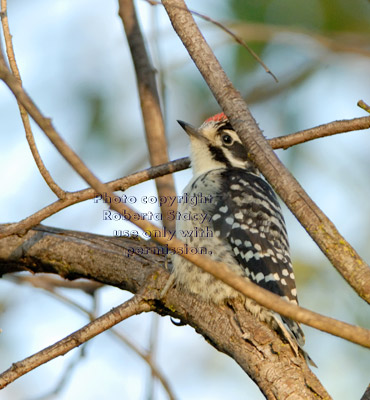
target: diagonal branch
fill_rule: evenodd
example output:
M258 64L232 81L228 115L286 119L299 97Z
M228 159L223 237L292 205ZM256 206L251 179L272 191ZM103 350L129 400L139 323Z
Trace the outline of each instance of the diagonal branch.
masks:
M242 279L236 274L229 270L226 265L213 261L201 254L186 253L184 245L179 239L171 238L169 232L164 231L162 236L154 239L159 243L174 251L182 250L182 256L226 283L246 296L256 301L260 304L283 315L316 328L347 339L364 346L370 347L370 332L365 329L357 327L325 317L287 302L270 292ZM115 199L116 197L108 186L98 180L89 170L73 150L68 147L53 127L49 119L45 119L18 82L7 69L4 63L0 63L0 76L12 91L19 101L24 105L28 112L68 162L96 191ZM144 231L150 232L159 230L156 226L143 218L131 221ZM134 215L134 211L123 203L112 201L110 207L123 215Z
M151 354L142 350L135 344L130 340L115 329L110 329L110 333L124 343L130 348L145 361L148 365L150 369L153 376L156 377L163 387L167 394L170 400L175 400L176 398L175 394L168 381L160 369L158 365L154 362Z
M67 192L65 198L52 203L24 219L16 223L8 225L0 230L0 238L8 236L16 233L21 234L25 232L29 229L37 225L47 218L70 206L99 196L98 192L91 188L72 192ZM111 191L124 191L133 186L149 180L189 168L191 161L187 158L183 158L168 163L146 169L116 180L111 181L106 184ZM159 201L165 201L172 202L173 197L159 197ZM104 197L100 196L101 200Z
M290 38L288 43L293 44L291 38L301 38L307 37L311 40L314 40L329 51L347 53L351 53L367 57L370 57L370 52L368 46L369 38L369 34L351 32L346 34L339 31L326 34L320 34L316 30L304 28L298 26L286 25L275 25L266 23L234 21L229 24L243 37L248 41L261 42L268 42L273 38L274 40L287 43L286 37ZM289 35L284 38L280 33L285 33Z
M196 296L183 291L178 287L171 287L164 298L160 296L169 278L169 273L163 267L167 254L148 241L137 241L127 238L113 238L81 232L76 232L40 226L21 237L16 235L0 240L0 274L17 270L29 270L35 273L42 272L55 273L68 279L85 278L92 279L105 284L115 286L133 293L142 293L144 287L149 288L145 293L145 301L150 303L153 310L161 315L168 315L174 317L191 326L217 349L232 357L259 386L264 393L275 393L270 399L285 398L284 392L292 392L294 387L306 399L329 399L316 377L310 370L304 360L295 358L290 347L285 344L278 335L248 313L242 304L234 304L233 308L215 305L200 301ZM245 336L248 331L251 336Z
M366 112L370 113L370 106L362 100L359 100L357 104L360 108L364 109Z
M15 363L7 370L0 375L0 390L12 382L27 373L41 365L59 356L63 355L84 343L122 321L134 315L150 311L151 307L148 302L144 301L142 296L136 294L134 297L117 307L86 325L82 328L54 344L23 360Z
M325 331L370 348L370 332L365 329L357 327L326 317L286 302L278 296L252 283L240 278L237 274L230 271L228 267L222 263L216 262L201 254L193 254L185 251L183 242L171 236L168 231L164 231L162 236L154 238L157 242L175 251L183 249L182 256L229 285L243 294L269 309L308 325ZM69 148L53 127L49 119L45 119L15 78L9 72L4 64L0 62L0 76L12 91L17 98L25 107L29 113L63 156L78 173L100 194L105 194L113 199L119 200L107 186L96 178L73 150ZM109 207L123 215L132 215L136 213L124 203L112 201ZM159 230L156 226L141 218L131 221L144 231L150 232Z
M229 118L232 125L238 133L251 158L259 169L331 262L336 269L358 294L370 304L370 268L343 237L339 233L334 225L309 197L300 185L280 161L269 146L257 124L240 94L234 88L196 25L190 12L183 9L187 7L183 0L162 0L174 28L221 107Z
M278 296L271 293L252 283L240 278L237 274L231 272L226 265L216 262L201 254L189 254L180 240L171 238L167 231L163 236L155 238L159 243L174 251L181 249L183 257L225 282L246 296L255 300L260 304L281 314L320 329L324 329L331 333L336 334L366 346L370 346L370 334L367 330L349 325L342 322L327 318L307 310L298 307L285 301ZM53 127L50 120L44 117L17 81L7 69L4 62L0 60L0 76L19 101L23 104L27 111L62 155L77 172L100 194L106 194L113 199L119 199L110 191L108 187L97 178L92 173L73 150L69 148ZM113 201L109 206L114 210L124 214L133 215L133 210L124 204ZM158 229L154 225L143 219L132 221L142 229L150 232Z
M140 28L134 5L133 0L119 0L119 15L122 20L130 49L135 68L142 112L150 158L151 165L154 166L165 163L169 161L165 133L165 129L155 77L155 70L151 64ZM172 197L176 195L174 180L172 175L168 175L155 180L159 197ZM168 212L176 209L176 204L170 205L166 202L161 205L164 226L170 229L175 229L175 221L167 219Z
M266 72L272 76L276 83L279 81L275 75L262 60L258 55L243 39L237 35L230 29L224 24L218 21L213 19L206 15L196 11L188 9L192 14L197 16L204 20L209 22L213 24L225 32L229 35L240 45L245 48L256 61L263 67ZM144 0L148 3L154 6L163 4L159 1L153 0ZM187 10L187 8L184 9Z
M348 120L343 120L335 121L312 128L300 131L293 134L278 137L268 140L270 146L274 149L280 148L282 149L286 149L295 145L309 141L341 133L352 131L362 130L370 128L370 117L361 117Z
M177 239L172 237L168 231L163 231L163 235L154 237L158 243L174 251L182 250L182 256L229 285L241 293L262 305L283 315L316 328L344 338L370 348L370 331L326 317L287 302L278 296L252 283L240 278L237 274L232 272L224 263L215 262L202 254L188 253L184 247L184 243ZM50 120L43 116L17 81L0 60L0 76L20 102L24 105L28 112L67 161L96 191L113 199L109 207L123 215L131 215L138 214L125 204L120 202L118 197L92 173L78 156L62 139L52 125ZM148 232L157 231L157 227L141 217L137 219L131 218L132 222L144 231Z
M114 238L47 227L40 225L21 237L15 235L0 240L0 276L18 271L28 270L34 273L47 272L55 273L67 279L88 278L125 289L135 293L139 292L143 283L147 281L149 274L155 276L159 273L157 269L163 267L164 261L164 256L168 254L172 244L170 238L164 248L159 248L149 241L139 241L125 237ZM250 282L245 281L225 268L220 267L220 263L211 262L207 263L208 258L199 254L194 256L189 254L185 256L192 261L227 283L231 286L270 309L311 326L336 335L366 347L370 347L370 331L323 316L287 302L275 295ZM90 254L86 264L81 261L81 254ZM159 292L164 288L160 285ZM180 251L180 247L174 250Z
M5 62L0 59L0 76L24 106L40 127L75 170L99 193L106 193L110 196L114 197L113 193L108 188L108 187L97 179L82 162L79 158L66 144L57 133L48 119L44 118L32 101L23 90L19 84L9 72L6 67ZM287 315L291 317L291 313L298 311L297 316L298 320L306 319L310 316L302 309L289 310L288 303L280 303L281 299L275 296L268 298L271 293L262 290L254 285L248 286L248 282L241 282L238 276L233 276L225 266L218 263L213 263L205 257L190 255L186 255L187 259L199 265L207 271L222 279L246 295L251 294L249 297L256 299L263 305L276 303L274 307L266 306L272 309L284 309L283 315ZM369 344L369 338L365 331L357 328L354 329L346 324L340 324L332 329L343 330L345 336L357 335L363 343ZM169 240L168 236L165 235L158 241L163 244L168 244L170 249L176 249L176 245L183 247L183 243L177 240ZM143 220L139 220L137 225L143 229L152 230L156 228L151 224ZM112 205L112 208L122 213L126 212L130 214L134 211L123 205L120 206ZM224 344L225 348L219 347L226 352L227 347L236 339L232 337ZM262 346L259 350L261 354L270 347L270 340L264 343L265 347L262 351ZM306 382L305 389L313 391L313 385ZM320 316L312 312L311 317L320 322ZM144 304L149 308L142 311L150 311L152 308L145 298ZM273 348L274 352L270 351L270 356L279 357L275 354L281 354ZM69 264L63 264L62 268L65 273L68 270ZM29 245L33 251L38 238ZM271 380L265 390L266 392L271 391ZM69 346L69 340L74 341L76 338L71 336L65 344ZM256 375L255 380L262 379L265 375L263 372L260 377ZM241 355L235 357L241 365L243 363L240 359ZM89 330L90 323L86 328L87 330L86 334L92 333ZM24 364L20 364L18 371L22 371ZM16 252L11 254L10 258L12 257L16 258ZM334 320L326 320L334 326ZM55 350L52 345L49 356ZM257 339L253 337L249 339L252 342ZM32 263L28 265L32 268L35 264ZM292 370L285 367L285 371L290 371ZM77 345L79 342L80 337L77 338ZM304 364L299 367L305 368ZM260 367L264 368L262 362ZM109 275L113 271L108 271ZM21 250L18 247L16 251ZM189 315L190 313L183 315ZM320 395L320 398L324 396Z
M35 287L44 289L47 294L74 308L87 317L92 321L96 319L95 311L96 307L96 301L94 301L94 310L90 311L68 297L63 295L55 289L58 287L66 287L85 291L87 293L91 294L104 285L100 283L89 280L67 281L51 275L34 275L30 276L26 275L13 275L10 279L20 283L29 283ZM149 353L141 349L132 341L124 335L120 333L117 329L111 328L109 331L110 334L118 339L128 347L142 359L146 362L150 369L153 376L157 378L167 393L170 400L175 400L176 397L171 387L171 386L158 365L154 362ZM59 384L56 389L60 388L62 384ZM65 381L65 379L61 379L61 383ZM53 391L54 394L56 390Z
M361 400L369 400L370 398L370 384L369 384L364 394L361 398Z
M370 117L362 117L349 120L336 121L287 135L270 139L267 140L273 149L286 149L295 145L336 134L357 130L361 130L370 128ZM74 192L67 192L64 199L59 200L47 206L26 218L16 223L8 225L0 231L0 238L17 233L22 233L37 225L47 218L70 206L91 199L99 195L96 191L90 188L81 190ZM107 183L108 187L113 191L124 191L133 186L146 181L165 175L174 173L189 168L190 164L190 159L186 157L168 163L147 169ZM163 197L163 201L166 199L172 201L170 197Z
M42 176L49 187L56 195L59 199L63 199L65 196L65 191L57 185L46 168L38 151L32 131L28 115L24 107L18 102L18 106L25 131L27 140L32 154L36 164ZM22 83L19 70L16 61L12 41L12 37L10 33L7 14L7 0L1 0L1 18L3 29L5 42L9 63L14 76L19 80L20 84Z

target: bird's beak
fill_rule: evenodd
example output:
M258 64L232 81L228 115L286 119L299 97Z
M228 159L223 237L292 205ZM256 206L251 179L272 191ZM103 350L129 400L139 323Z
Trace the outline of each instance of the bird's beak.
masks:
M187 123L183 121L177 120L177 121L189 136L191 140L191 138L196 138L203 141L207 139L199 132L199 130L190 124Z

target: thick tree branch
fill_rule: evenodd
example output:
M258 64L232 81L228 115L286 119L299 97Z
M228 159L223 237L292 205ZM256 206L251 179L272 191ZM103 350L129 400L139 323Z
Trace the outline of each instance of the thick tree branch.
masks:
M366 347L370 347L370 331L365 329L342 322L319 314L285 301L278 296L244 279L229 270L224 264L213 261L201 254L191 254L186 252L181 241L165 237L162 243L165 247L159 253L167 254L171 248L177 251L184 251L183 256L205 270L231 286L243 294L269 309L310 326L343 338ZM0 272L0 276L6 273L18 271L17 267L13 267L13 251L15 251L15 261L29 246L34 247L34 240L37 244L43 236L42 232L64 232L53 228L40 226L35 229L31 240L23 241L16 236L5 238L0 241ZM148 257L147 242L141 240L127 245L126 239L108 237L106 241L111 241L115 249L118 243L123 246L119 254L132 262L132 255L141 255L149 261L154 259ZM82 246L81 251L76 253L78 259L74 261L72 270L50 270L65 278L72 279L79 277L86 277L86 272L82 271L82 276L74 264L80 262L80 255L87 251ZM121 287L130 291L137 292L130 285L126 286L133 278L126 275ZM31 267L32 272L50 272L44 266L40 270ZM99 268L102 260L93 258L90 260L96 264L95 268ZM146 221L139 221L147 223L148 231L154 232L155 227ZM66 247L62 250L70 253L70 248ZM53 252L57 252L57 247L53 245ZM58 260L58 254L55 259Z
M294 380L295 384L288 385L289 394L285 385L278 384L270 385L277 379L279 383L286 376L291 377L291 368L295 365L307 369L306 365L302 359L292 361L289 355L288 364L285 362L280 366L275 365L283 361L283 354L287 355L286 351L290 352L285 345L285 350L279 347L271 347L271 339L266 340L266 334L275 335L268 328L261 342L258 342L259 336L248 323L248 315L239 304L232 304L238 312L231 317L238 319L239 336L242 336L243 342L257 344L259 358L263 353L264 363L259 365L261 369L256 375L250 364L251 360L245 360L245 354L235 356L237 360L260 386L268 398L281 398L299 393L304 389L309 390L311 396L306 398L316 398L326 396L319 383L315 381L318 389L313 390L315 384L307 381L306 375L300 372ZM113 194L107 186L98 180L59 136L48 119L44 118L32 101L5 67L5 63L0 63L0 76L5 82L61 153L76 171L99 193L106 193L113 198ZM213 262L206 257L196 256L190 254L185 257L232 286L247 296L256 300L261 304L291 318L293 313L297 312L297 320L306 321L313 319L312 325L316 326L323 322L316 313L307 314L307 310L299 313L296 309L276 296L257 287L249 282L244 282L237 276L233 276L225 265ZM159 242L163 244L169 244L169 248L177 248L184 245L179 241L164 236ZM91 252L84 253L79 251L77 255L77 265L91 261ZM344 323L332 327L332 331L342 330L347 338L351 336L348 330L352 328ZM80 275L74 271L69 269L69 263L61 262L64 274L73 277ZM357 335L364 344L369 344L369 339L365 330L355 329ZM145 230L152 230L156 228L145 220L138 220L137 225ZM112 208L122 213L132 214L132 210L124 205L117 206L112 204ZM226 343L222 346L216 339L215 346L228 354L230 343ZM36 234L28 244L33 251L38 240ZM266 359L275 356L271 365L265 371ZM90 263L100 270L101 264L95 261ZM246 338L246 332L253 332L253 336ZM81 254L87 254L87 258L81 261ZM155 275L155 283L159 282L159 275ZM53 259L57 250L53 246ZM212 320L206 323L213 328ZM275 376L265 376L273 371ZM27 248L19 248L22 254ZM228 341L233 342L235 338L231 336ZM127 280L135 285L132 281L132 277ZM185 320L189 315L184 312ZM201 320L196 327L202 326ZM244 329L245 324L249 325L248 329ZM230 321L230 309L227 316ZM259 323L252 318L253 323ZM14 266L11 258L10 265ZM14 264L19 265L19 260ZM206 310L212 315L211 310ZM191 318L187 322L192 323ZM0 241L5 243L6 239ZM80 239L78 244L82 245ZM201 317L204 319L204 312ZM190 309L185 309L188 313ZM137 247L142 250L141 246Z
M40 226L30 231L23 237L11 236L0 241L0 275L11 272L27 270L33 273L44 272L54 273L69 279L86 278L128 290L133 293L140 293L146 288L144 301L150 305L152 310L162 315L169 315L191 325L215 347L236 360L239 364L259 386L268 399L287 398L289 394L296 393L308 399L330 399L302 358L296 358L289 346L282 342L279 336L249 314L244 308L243 304L237 301L227 306L217 306L199 301L196 296L184 292L178 287L171 288L163 299L159 297L169 277L169 273L164 268L165 254L152 243L125 238L113 238Z
M213 261L205 255L186 251L185 244L176 238L172 238L170 232L164 231L162 235L154 237L156 241L174 251L182 250L182 256L229 285L243 294L269 309L276 311L280 314L311 326L369 347L370 343L370 336L367 330L356 327L352 327L348 324L331 319L301 308L285 301L278 296L262 288L251 282L241 278L230 270L225 264ZM135 219L131 217L135 214L133 210L125 204L120 202L108 186L95 177L78 156L62 139L56 131L49 120L43 116L15 78L10 74L5 65L0 62L0 76L9 87L18 99L25 107L29 113L63 156L78 173L100 194L107 194L112 200L110 207L123 215L129 215L132 222L144 231L149 232L155 232L158 228L143 218Z
M212 18L207 15L200 13L194 10L188 10L194 15L200 17L200 18L213 24L222 30L235 40L235 42L244 47L257 62L263 67L266 72L271 75L276 82L278 82L277 78L268 67L262 60L254 50L240 37L233 32L224 24ZM150 0L146 0L149 4L153 5L162 5L161 1Z
M281 163L268 144L240 94L234 88L197 27L190 12L184 10L186 6L183 0L162 0L174 28L221 107L229 118L232 125L236 130L247 149L251 158L259 169L321 249L342 276L363 299L370 303L370 268L339 233L334 225L308 196L300 185Z
M302 313L298 311L298 307L288 303L277 296L259 287L251 282L247 282L231 272L226 266L221 263L216 263L203 255L199 254L182 254L185 258L199 266L206 271L217 277L247 296L255 300L260 304L281 314L314 327L325 330L333 334L338 335L365 346L369 346L370 340L369 333L365 330L359 328L357 333L353 334L350 325L338 322L327 325L324 317L308 311ZM97 179L82 162L80 158L72 151L60 137L53 127L48 119L44 118L32 101L24 91L17 81L0 63L0 75L37 123L69 163L94 189L100 193L105 193L113 199L115 197L108 187ZM175 249L183 248L183 243L177 239L170 238L168 232L161 237L157 237L156 240L163 245L168 245L170 249ZM109 205L112 209L123 214L133 215L133 211L123 203L115 203L114 201ZM133 222L142 229L149 232L154 231L157 229L154 225L145 220L140 219Z

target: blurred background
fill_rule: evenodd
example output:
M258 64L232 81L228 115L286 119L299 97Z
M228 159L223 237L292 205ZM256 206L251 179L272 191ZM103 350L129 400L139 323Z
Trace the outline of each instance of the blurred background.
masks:
M249 54L216 26L196 17L200 27L235 86L244 96L266 137L275 137L336 120L366 116L365 112L356 106L358 99L370 103L370 2L365 0L312 0L298 3L293 0L213 0L187 1L189 7L227 25L253 48L279 79L277 84ZM17 60L25 88L45 115L51 118L56 128L99 178L109 181L149 166L134 72L116 1L73 0L12 0L8 6L8 16ZM310 195L364 259L370 262L370 144L369 131L342 134L279 151L278 155ZM82 350L76 350L43 366L21 378L2 391L0 398L5 400L68 399L166 399L167 395L158 383L151 384L149 367L133 351L112 335L106 333L89 342ZM179 399L264 399L258 389L233 360L216 351L189 327L175 327L169 319L143 315L121 323L117 329L143 349L152 348L157 362ZM220 109L174 32L161 5L153 7L139 0L136 5L158 75L171 160L188 155L187 137L176 123L177 118L197 125ZM88 322L88 317L40 289L18 284L6 277L0 280L0 371L6 370L13 363L55 342ZM15 99L5 85L0 84L0 223L16 222L56 200L39 174L28 148ZM369 308L341 278L289 211L284 207L301 305L329 316L370 328ZM368 350L305 326L307 350L319 367L315 372L334 399L360 399L369 381L370 359ZM89 201L64 210L43 222L48 226L112 235L115 229L135 229L133 225L102 220L104 205ZM86 186L59 155L40 131L33 125L38 148L49 171L62 188L72 191ZM86 294L65 289L59 292L81 306L101 314L130 297L129 293L107 287L99 290L96 303ZM154 184L150 182L128 189L126 195L156 194ZM178 193L191 177L190 170L175 174ZM149 205L136 203L138 211L149 211Z

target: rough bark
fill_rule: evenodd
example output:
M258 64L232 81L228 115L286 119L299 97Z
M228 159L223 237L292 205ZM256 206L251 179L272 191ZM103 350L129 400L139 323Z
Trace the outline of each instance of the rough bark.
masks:
M184 0L162 0L174 29L178 35L221 107L229 118L232 125L239 135L248 152L249 156L282 199L337 270L356 292L360 296L370 304L370 268L343 237L339 233L334 225L311 199L296 180L283 165L269 146L240 93L235 89L199 30L191 14L187 9Z
M164 297L160 299L160 294L170 276L164 267L165 256L153 243L126 238L115 238L39 226L21 237L15 235L0 240L0 276L19 271L29 271L33 273L47 272L57 274L67 279L86 278L136 293L144 287L149 288L149 299L153 304L153 309L161 315L170 315L191 326L213 346L233 358L256 383L268 399L326 399L330 397L302 358L295 357L288 345L281 341L280 337L265 325L256 320L245 310L240 301L236 301L228 305L218 307L214 305L201 302L195 297L175 287L171 288Z

